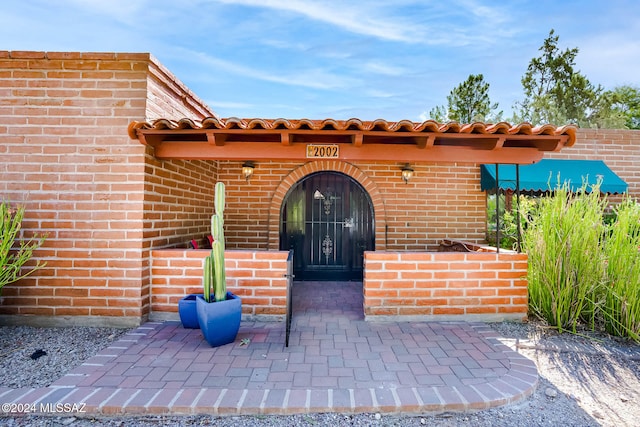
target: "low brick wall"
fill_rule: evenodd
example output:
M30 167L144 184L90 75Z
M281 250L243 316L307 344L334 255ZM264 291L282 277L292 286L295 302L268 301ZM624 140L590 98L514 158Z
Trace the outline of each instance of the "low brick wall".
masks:
M241 297L243 304L243 319L261 318L275 320L282 320L286 313L286 303L287 281L285 277L288 251L257 251L231 250L225 252L227 281L227 289ZM207 250L164 249L152 251L151 282L151 311L150 318L154 320L177 319L178 301L184 296L191 293L202 293L202 275L204 259L211 251Z
M456 252L421 253L413 252L365 252L364 293L364 309L366 320L447 320L482 321L525 320L528 308L527 255L507 251L502 253Z
M525 320L528 308L527 275L527 255L506 251L498 254L487 252L379 252L365 252L364 293L364 312L367 320L451 320L480 321ZM243 318L248 319L282 320L286 312L286 251L268 251L226 251L228 289L243 299ZM202 267L209 250L162 249L152 251L151 306L150 318L154 320L177 319L178 300L189 293L202 293Z

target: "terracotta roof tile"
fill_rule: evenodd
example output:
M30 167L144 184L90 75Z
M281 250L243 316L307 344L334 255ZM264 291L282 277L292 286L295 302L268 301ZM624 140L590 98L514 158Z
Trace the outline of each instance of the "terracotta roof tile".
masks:
M393 133L409 132L461 134L528 135L568 135L568 140L564 147L570 147L575 143L577 127L573 125L557 127L551 125L533 126L528 123L514 125L504 122L493 124L480 123L460 124L455 122L441 123L431 120L420 122L401 120L396 122L379 119L371 121L365 121L355 118L344 120L327 119L321 120L297 119L264 119L260 118L244 119L234 117L224 118L209 117L198 121L185 118L176 121L163 118L148 122L132 122L129 126L129 134L133 140L138 138L137 130L203 130L207 129L218 130L230 130L234 129L245 130L304 130L321 131L325 130L342 131L375 131Z

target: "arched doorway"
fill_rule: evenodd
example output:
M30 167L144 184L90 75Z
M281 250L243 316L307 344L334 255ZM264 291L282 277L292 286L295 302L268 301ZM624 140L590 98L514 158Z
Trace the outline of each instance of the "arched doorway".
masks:
M287 194L282 205L280 227L280 250L294 249L294 273L297 280L362 280L363 272L363 252L375 249L375 229L373 208L370 197L359 183L347 175L336 172L318 172L305 177L294 185Z

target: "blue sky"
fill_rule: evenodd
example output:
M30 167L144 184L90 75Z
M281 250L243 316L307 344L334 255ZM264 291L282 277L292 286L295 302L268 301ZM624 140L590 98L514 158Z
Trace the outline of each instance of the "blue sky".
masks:
M116 52L150 52L222 117L303 118L426 120L432 107L446 103L447 94L470 75L482 73L490 86L490 96L509 117L513 103L522 98L521 77L552 27L560 37L560 48L578 47L577 68L593 82L609 89L621 84L640 84L640 3L636 0L516 0L504 1L482 0L333 0L319 1L287 0L21 0L6 1L0 16L0 49L20 50Z

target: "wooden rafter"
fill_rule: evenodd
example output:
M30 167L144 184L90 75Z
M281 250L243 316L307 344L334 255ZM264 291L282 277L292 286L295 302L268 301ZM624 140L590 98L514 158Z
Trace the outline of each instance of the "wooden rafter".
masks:
M206 137L209 144L219 146L224 146L227 135L222 133L208 132L206 132Z
M352 140L352 144L357 147L361 147L363 144L364 136L362 132L357 132L351 135Z
M495 144L493 148L493 150L498 150L502 148L506 140L506 138L505 136L501 136L496 139Z

